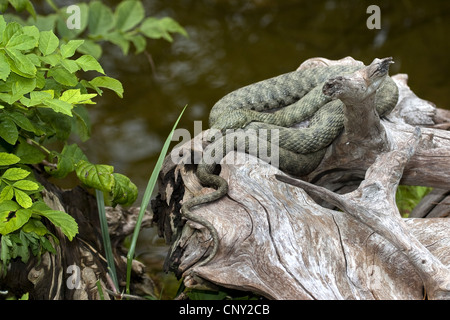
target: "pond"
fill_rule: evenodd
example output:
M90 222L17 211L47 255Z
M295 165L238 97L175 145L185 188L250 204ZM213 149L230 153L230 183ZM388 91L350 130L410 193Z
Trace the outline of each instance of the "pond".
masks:
M430 101L442 108L450 108L448 96L450 92L450 40L450 2L437 0L421 1L374 1L380 10L380 29L369 29L367 22L372 13L367 13L367 7L373 2L328 0L306 1L284 0L280 1L260 0L245 1L231 0L179 0L169 1L143 1L148 15L159 17L169 16L175 19L187 30L189 37L175 36L172 44L159 39L150 41L147 48L147 54L123 56L120 50L113 46L105 46L101 62L107 74L121 80L125 89L124 99L119 99L113 94L105 94L91 110L93 130L93 138L82 146L92 162L112 164L117 171L127 175L136 183L142 195L165 139L183 107L189 105L179 125L193 133L195 120L202 120L206 130L209 111L216 101L229 92L242 86L296 69L301 62L312 57L335 59L351 56L368 64L375 58L393 56L395 63L391 68L391 74L408 73L410 88L420 97ZM159 240L154 244L154 230L143 232L138 254L156 271L161 268L166 250ZM104 1L113 7L119 1Z

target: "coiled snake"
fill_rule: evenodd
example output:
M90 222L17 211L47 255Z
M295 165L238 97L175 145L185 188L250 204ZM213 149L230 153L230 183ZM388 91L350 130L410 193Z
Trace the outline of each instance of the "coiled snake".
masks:
M209 122L211 128L220 130L224 135L227 129L259 129L278 129L279 139L279 170L298 176L306 175L315 169L322 159L327 148L343 129L344 120L343 113L343 103L339 100L334 100L322 93L323 86L328 79L352 73L364 67L360 65L330 65L298 70L249 85L227 94L214 105L210 113ZM219 240L218 234L214 226L208 221L192 213L191 209L195 206L214 201L227 194L228 184L224 179L213 173L216 166L220 160L212 161L210 155L210 159L203 158L197 168L196 175L203 185L216 189L214 192L192 198L182 205L181 213L186 219L199 223L208 229L214 241L212 251L208 257L200 262L197 266L201 266L209 262L217 252ZM398 89L391 77L387 77L375 94L375 101L378 114L382 116L390 112L396 105L398 98ZM223 150L225 155L225 151L238 147L227 145L232 141L224 136L211 144L205 149ZM291 128L295 124L299 123L309 118L310 123L307 128ZM214 156L214 151L204 153Z

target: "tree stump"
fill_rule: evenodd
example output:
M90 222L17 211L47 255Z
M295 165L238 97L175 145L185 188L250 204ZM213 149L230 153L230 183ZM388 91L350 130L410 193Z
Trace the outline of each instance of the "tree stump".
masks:
M304 177L290 177L271 165L247 155L248 161L238 166L230 160L243 155L231 151L221 162L220 174L229 184L228 195L215 202L193 208L194 213L211 222L218 231L220 242L218 253L207 265L195 267L212 246L209 232L199 224L184 220L179 212L182 203L191 197L212 191L201 186L195 177L195 165L175 164L168 155L159 178L159 195L152 205L159 233L172 246L164 266L183 279L187 287L224 287L257 293L270 299L424 299L450 299L450 239L447 235L450 228L450 220L441 218L449 215L448 207L429 218L424 218L430 210L430 198L441 203L441 208L448 203L448 187L450 180L450 132L442 130L449 121L448 114L416 96L406 84L407 75L397 75L393 77L399 88L400 97L395 110L381 121L374 110L373 95L367 90L361 94L355 88L359 86L371 86L365 73L357 72L351 76L332 79L324 86L324 92L345 102L345 129L328 149L324 158L316 170ZM402 219L395 204L395 193L399 183L428 186L436 188L413 213L412 218ZM199 156L204 147L203 135L199 135L191 141L174 149L175 154L185 147ZM359 63L350 58L337 61L315 58L303 63L300 68L337 63Z

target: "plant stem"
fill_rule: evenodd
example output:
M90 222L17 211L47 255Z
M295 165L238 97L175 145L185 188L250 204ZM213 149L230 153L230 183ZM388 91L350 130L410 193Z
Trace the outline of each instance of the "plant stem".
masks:
M45 147L34 140L30 138L27 138L26 140L28 144L33 145L34 145L40 149L48 155L50 155L51 151L46 148Z

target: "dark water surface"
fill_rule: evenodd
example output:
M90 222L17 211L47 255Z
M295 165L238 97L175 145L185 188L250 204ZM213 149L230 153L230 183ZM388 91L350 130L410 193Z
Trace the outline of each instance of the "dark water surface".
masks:
M91 161L115 165L116 171L128 175L138 186L142 195L163 143L181 109L187 104L188 108L179 126L193 132L193 121L202 120L206 130L209 110L217 100L230 91L251 83L294 70L306 59L317 56L335 59L351 56L368 64L375 58L392 56L396 62L391 67L391 74L408 73L410 87L419 97L434 102L438 107L449 108L450 73L450 1L431 0L425 1L344 1L330 0L302 1L286 0L280 1L258 0L247 1L227 0L181 0L165 1L143 1L148 15L161 17L170 16L186 28L190 38L175 36L173 44L160 40L151 40L147 48L148 54L123 56L118 48L107 45L101 61L107 74L121 80L125 89L124 100L107 93L92 108L93 138L83 147ZM370 4L378 4L381 14L381 29L368 29L366 22L370 15L366 11ZM149 238L153 233L149 232L140 247L142 257L157 261ZM104 1L114 6L119 1Z

